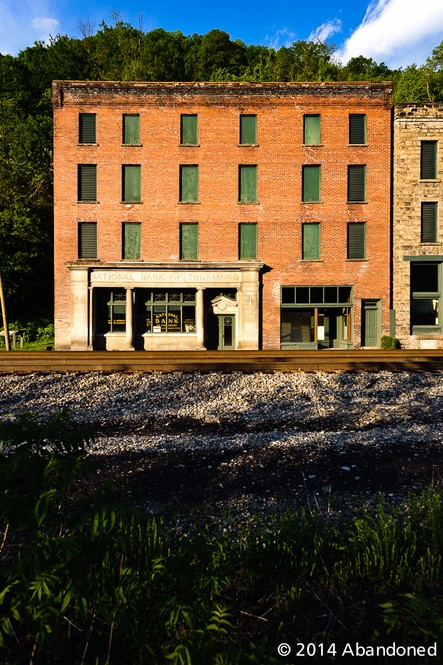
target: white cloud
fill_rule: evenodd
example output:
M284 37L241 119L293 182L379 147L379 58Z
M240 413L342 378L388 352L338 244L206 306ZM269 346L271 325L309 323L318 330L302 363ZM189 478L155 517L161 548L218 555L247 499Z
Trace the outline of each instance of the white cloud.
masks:
M288 28L286 27L281 29L276 30L270 35L266 34L265 41L266 45L276 50L283 46L286 47L292 46L293 43L296 39L296 34Z
M0 53L15 55L21 50L32 45L36 41L47 41L50 36L54 36L58 33L59 21L52 16L56 13L55 9L48 6L47 0L30 0L18 3L14 0L0 0Z
M324 44L328 38L334 34L342 31L342 23L340 19L334 19L322 24L313 31L308 37L308 41L318 41Z
M369 58L373 58L376 62L384 62L392 68L414 64L421 65L431 53L432 49L443 40L443 0L423 0L419 3L415 0L371 0L362 23L345 42L337 56L344 65L350 58L362 55Z
M49 37L55 37L58 31L59 23L58 19L48 18L43 18L37 17L32 20L32 26L35 30L37 35L36 39L44 42L48 41Z

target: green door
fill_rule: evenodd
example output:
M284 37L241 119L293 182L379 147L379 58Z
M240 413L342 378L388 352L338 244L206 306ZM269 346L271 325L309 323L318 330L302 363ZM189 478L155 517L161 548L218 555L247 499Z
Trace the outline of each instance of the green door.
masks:
M235 348L235 315L218 315L218 327L219 339L218 350L229 350Z
M362 320L362 345L366 347L379 347L381 338L381 301L377 300L364 300L362 303L363 313Z

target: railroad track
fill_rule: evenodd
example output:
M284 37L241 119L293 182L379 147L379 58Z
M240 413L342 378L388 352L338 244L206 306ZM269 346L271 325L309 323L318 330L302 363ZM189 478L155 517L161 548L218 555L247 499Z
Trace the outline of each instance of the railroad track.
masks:
M150 352L142 351L128 352L48 351L42 352L24 351L0 352L0 373L19 373L88 372L92 371L111 372L119 371L126 372L218 371L222 372L239 371L260 371L264 372L281 371L291 372L298 371L378 371L382 370L399 371L434 371L443 370L443 350L397 350L393 351L379 350L336 350L304 351L205 351L201 352L173 351Z

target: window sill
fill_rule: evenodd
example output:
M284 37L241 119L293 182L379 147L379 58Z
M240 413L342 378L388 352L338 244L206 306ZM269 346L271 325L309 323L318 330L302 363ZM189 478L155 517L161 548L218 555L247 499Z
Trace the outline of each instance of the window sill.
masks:
M239 142L238 147L259 147L259 144L257 143L240 143Z
M200 147L200 144L187 144L181 143L180 142L179 147L190 148L196 148Z
M123 205L139 205L143 204L143 201L136 201L126 200L122 200L121 203Z
M411 334L415 335L424 334L429 334L438 335L442 333L441 327L440 326L426 325L422 325L420 326L413 326L411 330L412 330Z
M143 147L143 144L139 143L123 143L122 142L121 147Z
M369 202L365 201L349 201L348 199L347 204L348 205L365 205Z
M199 201L178 201L178 204L181 205L201 205L201 202Z
M100 200L78 200L77 203L80 204L93 204L93 205L101 203L98 201Z
M438 247L442 246L443 243L436 241L421 241L420 244L422 246L431 247L435 246Z
M256 201L238 201L237 204L242 206L245 205L260 205L260 202Z
M358 262L366 262L369 260L366 258L347 258L346 261L349 262L353 263Z
M349 144L351 143L347 144L347 147L367 148L370 146L367 143L363 144Z
M76 145L78 145L78 147L86 146L93 147L98 147L99 145L98 143L80 142Z
M419 183L439 184L443 181L441 179L433 178L419 178Z
M309 144L303 143L302 146L304 148L313 148L320 147L320 148L324 147L324 144Z
M324 203L323 202L319 200L320 201L301 201L302 204L308 204L308 205L312 204L316 205Z
M305 259L301 259L301 262L304 263L321 263L325 261L322 259L311 259L307 258Z

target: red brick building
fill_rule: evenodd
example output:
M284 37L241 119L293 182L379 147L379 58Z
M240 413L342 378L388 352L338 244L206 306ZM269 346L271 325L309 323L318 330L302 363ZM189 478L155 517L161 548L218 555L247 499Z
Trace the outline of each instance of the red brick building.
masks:
M387 83L136 83L56 81L53 85L54 127L55 249L55 317L57 349L162 349L263 349L379 346L381 335L389 331L390 281L391 89Z

